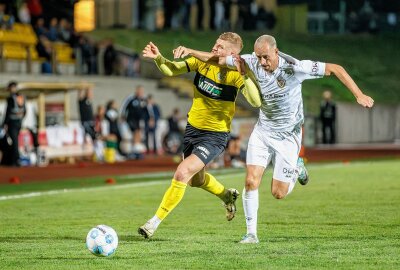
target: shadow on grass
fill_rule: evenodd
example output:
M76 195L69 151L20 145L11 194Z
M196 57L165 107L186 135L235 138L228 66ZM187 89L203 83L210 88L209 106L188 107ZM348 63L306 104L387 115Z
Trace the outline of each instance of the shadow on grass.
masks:
M159 238L144 239L142 236L136 235L120 235L119 237L119 241L134 242L166 242L170 241L169 239L165 239Z

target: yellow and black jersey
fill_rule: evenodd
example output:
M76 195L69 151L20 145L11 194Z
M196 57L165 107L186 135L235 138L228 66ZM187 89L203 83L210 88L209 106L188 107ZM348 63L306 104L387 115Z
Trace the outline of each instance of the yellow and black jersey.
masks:
M244 87L244 83L242 77L239 72L225 68L222 68L202 62L196 58L192 57L185 60L188 72L192 71L196 72L194 83L194 94L193 103L188 115L188 122L196 128L203 130L222 132L226 132L230 131L231 122L235 111L235 102L239 91Z

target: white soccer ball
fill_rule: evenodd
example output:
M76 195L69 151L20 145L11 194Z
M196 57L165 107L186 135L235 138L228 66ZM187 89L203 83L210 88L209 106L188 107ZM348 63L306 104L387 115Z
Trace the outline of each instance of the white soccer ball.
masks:
M106 257L112 255L115 251L118 245L118 238L117 234L114 229L108 226L104 225L98 225L90 230L86 238L86 245L89 251L94 255L99 256Z

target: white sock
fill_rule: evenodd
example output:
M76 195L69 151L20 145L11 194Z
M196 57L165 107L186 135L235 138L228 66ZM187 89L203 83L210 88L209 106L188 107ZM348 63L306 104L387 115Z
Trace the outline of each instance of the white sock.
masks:
M160 219L155 215L148 221L148 222L152 223L155 229L157 229L160 224L162 220Z
M243 207L245 215L246 221L247 230L247 234L252 234L257 235L257 215L259 203L259 200L258 189L254 190L246 191L245 187L243 190L242 202L243 200Z

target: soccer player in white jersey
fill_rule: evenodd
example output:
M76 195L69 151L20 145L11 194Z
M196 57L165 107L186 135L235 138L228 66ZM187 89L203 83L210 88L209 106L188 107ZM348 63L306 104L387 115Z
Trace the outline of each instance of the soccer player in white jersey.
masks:
M300 61L279 51L274 36L264 35L255 40L254 53L240 56L229 56L225 58L218 58L210 54L185 48L182 55L191 55L199 58L204 61L215 62L217 58L219 65L227 65L231 68L238 68L242 73L248 69L252 71L260 86L262 98L262 105L260 109L258 121L249 139L246 159L247 171L245 185L243 192L243 204L247 228L247 233L239 243L258 243L257 230L258 190L264 171L272 160L274 167L271 192L276 199L282 199L292 191L297 179L298 171L296 167L301 144L301 127L304 121L301 85L304 80L315 79L334 74L353 94L360 105L367 108L372 107L374 102L372 98L364 94L341 65L307 60Z

